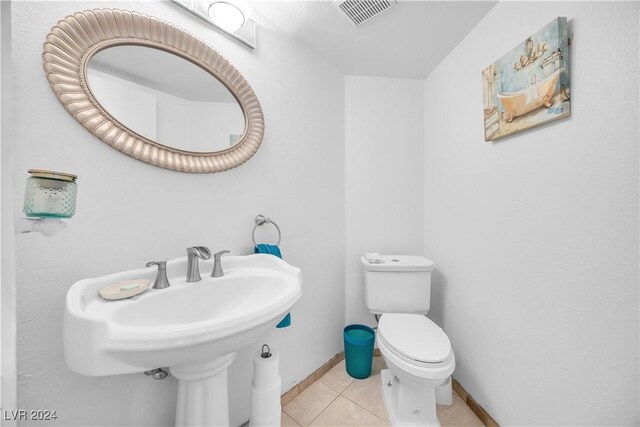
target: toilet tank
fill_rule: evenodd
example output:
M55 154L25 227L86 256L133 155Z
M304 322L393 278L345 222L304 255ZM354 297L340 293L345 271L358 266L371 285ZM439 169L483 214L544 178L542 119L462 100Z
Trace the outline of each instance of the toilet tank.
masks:
M364 289L366 306L373 314L394 313L404 313L427 314L430 307L431 273L434 267L434 263L425 257L409 255L369 255L360 257L364 272Z

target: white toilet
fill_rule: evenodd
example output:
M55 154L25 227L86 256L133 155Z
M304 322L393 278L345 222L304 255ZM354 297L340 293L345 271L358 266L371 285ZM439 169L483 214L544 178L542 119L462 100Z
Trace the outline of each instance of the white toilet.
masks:
M366 306L374 315L380 315L376 341L388 368L381 372L384 399L389 419L393 426L439 426L436 410L436 391L438 390L439 403L451 404L450 377L455 367L455 360L449 339L442 329L425 316L430 307L431 273L434 267L433 262L422 256L368 254L360 258L364 269ZM443 389L449 394L443 396Z

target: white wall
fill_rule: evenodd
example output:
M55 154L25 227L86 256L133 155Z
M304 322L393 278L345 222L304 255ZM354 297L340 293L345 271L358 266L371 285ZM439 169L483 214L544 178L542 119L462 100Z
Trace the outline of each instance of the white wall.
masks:
M187 246L203 244L215 251L227 248L238 254L249 250L254 216L262 212L277 221L283 231L282 250L285 260L302 268L304 297L292 311L293 326L275 333L280 341L283 390L296 384L342 349L341 332L344 316L344 77L335 69L259 17L259 48L253 51L221 35L168 2L118 2L117 7L145 12L176 24L201 37L234 63L249 81L261 101L266 121L265 141L255 156L241 167L223 173L203 175L177 173L147 165L115 151L89 134L65 111L51 91L42 70L41 49L47 32L57 21L74 12L97 7L114 7L114 2L14 2L13 6L14 74L15 214L20 215L26 171L31 166L78 173L78 203L76 216L69 221L67 229L50 239L38 234L18 236L17 243L19 362L19 407L57 409L59 425L173 425L177 381L153 381L142 374L117 377L89 378L73 374L64 364L62 342L63 301L68 288L80 279L138 267L148 261L183 256ZM230 370L231 420L236 425L248 419L252 353L243 350Z
M241 136L244 132L245 126L244 115L240 107L235 101L228 102L189 101L190 115L189 119L190 131L190 141L196 151L227 149L230 145L231 135Z
M87 72L89 84L93 95L109 113L114 118L140 135L155 141L161 142L157 136L158 124L157 126L158 116L156 109L157 96L150 89L136 83L110 75L94 69L89 68ZM180 99L172 96L170 98Z
M0 404L3 410L16 409L16 403L17 365L16 360L16 323L14 226L13 215L12 184L13 158L11 132L12 128L12 109L11 30L11 2L0 2L0 190L2 197L0 201L0 233L2 237L0 247L0 332L1 337L0 364L1 379L0 384ZM15 422L2 420L2 426L15 425Z
M189 122L190 120L190 109L191 103L187 100L170 94L154 91L154 93L158 99L156 107L157 118L157 128L158 142L169 146L173 140L175 145L179 145L188 151L191 147L191 139Z
M422 90L423 82L419 80L348 76L345 82L345 219L346 229L345 238L346 254L345 277L345 323L361 323L375 325L375 320L365 306L360 256L366 252L405 254L421 254L423 234L423 97Z
M237 102L222 102L194 101L164 92L90 68L88 72L88 80L93 94L114 118L141 135L149 139L184 150L189 150L202 152L228 149L231 135L243 135L245 125L244 115Z
M638 425L638 412L638 157L639 135L638 110L638 3L546 2L534 3L499 2L427 79L424 86L425 118L425 253L436 262L431 316L442 325L453 343L457 364L454 376L501 425ZM572 118L519 134L489 146L483 142L481 69L558 16L567 16L575 38L570 51Z

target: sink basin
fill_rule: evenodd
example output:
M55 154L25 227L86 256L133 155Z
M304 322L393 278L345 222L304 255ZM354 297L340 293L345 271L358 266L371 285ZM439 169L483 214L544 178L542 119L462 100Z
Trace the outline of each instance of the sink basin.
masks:
M127 304L114 311L113 319L114 323L125 326L140 327L151 326L155 328L176 326L176 328L187 327L187 333L195 333L197 324L216 318L218 327L225 319L256 316L259 309L268 309L269 304L264 304L271 299L276 303L288 291L276 275L255 274L250 276L229 275L220 279L208 277L195 285L188 284L178 291L169 289L165 292L153 292L149 297L141 298L133 304ZM175 309L177 304L188 310Z
M232 362L237 350L255 341L278 323L301 297L301 271L273 255L256 254L245 256L225 256L222 260L225 276L217 278L209 277L214 260L200 261L201 282L186 283L187 257L167 261L167 275L172 286L162 290L150 289L130 299L114 301L102 299L98 292L101 288L120 281L136 279L154 280L156 273L155 267L133 270L96 278L82 280L74 284L67 293L64 318L64 339L65 359L69 368L77 373L88 376L101 376L141 372L160 367L169 367L173 375L180 380L176 425L213 425L228 424L228 400L225 414L226 384L226 369ZM211 402L185 397L190 393L207 393ZM194 382L199 383L196 390L190 390Z

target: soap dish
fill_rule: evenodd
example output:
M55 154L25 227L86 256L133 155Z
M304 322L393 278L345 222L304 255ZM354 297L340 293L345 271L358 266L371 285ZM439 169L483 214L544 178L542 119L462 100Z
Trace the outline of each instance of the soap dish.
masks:
M150 280L140 279L136 280L132 280L122 281L105 287L100 290L99 293L102 298L109 300L117 300L129 298L138 295L146 290L151 282Z

